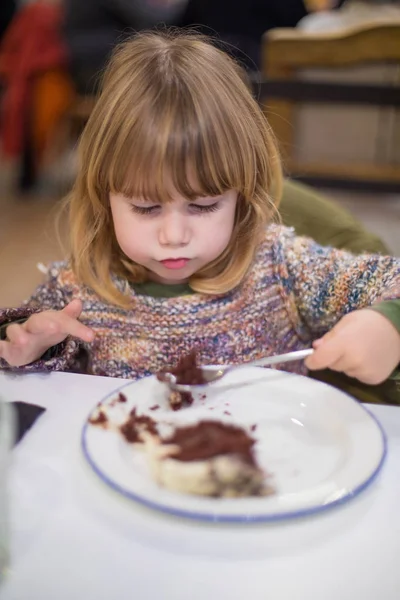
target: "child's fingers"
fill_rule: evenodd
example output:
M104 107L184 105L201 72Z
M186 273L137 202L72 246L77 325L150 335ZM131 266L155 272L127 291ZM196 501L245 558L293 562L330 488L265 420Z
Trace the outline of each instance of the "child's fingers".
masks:
M27 363L26 359L28 355L28 349L27 344L17 345L13 342L9 341L0 341L0 358L3 359L11 366L17 367Z
M57 312L39 313L32 315L25 325L28 332L32 334L48 336L53 342L53 338L61 340L70 335L88 342L93 340L94 334L92 330L73 317L62 311Z
M313 354L308 357L305 362L306 366L311 370L319 370L329 368L342 371L341 364L345 354L345 349L340 335L334 335L333 331L319 340L317 344L313 344L315 350Z
M78 299L73 299L68 305L63 308L61 312L73 318L78 319L81 314L82 310L82 302Z
M7 362L9 362L9 352L8 347L10 346L9 342L4 341L0 341L0 358L3 359Z
M315 340L312 345L315 350L324 343L324 339L322 338Z
M29 335L20 324L15 323L9 325L6 330L7 339L11 342L17 346L22 347L27 345L29 341Z
M63 332L63 323L67 322L63 317L74 319L78 319L82 311L82 302L78 299L74 299L60 311L46 311L33 314L29 318L24 325L25 332L26 331L33 334L54 334Z
M94 333L92 329L88 327L76 319L70 317L64 314L62 317L62 323L64 332L83 341L89 342L93 341L94 337Z
M59 343L53 339L61 341L69 335L73 336L88 342L93 340L94 334L92 330L77 319L81 312L82 306L80 300L75 300L70 303L61 311L48 311L31 315L24 325L25 331L31 334L46 336L50 338L52 343Z
M59 318L60 312L47 311L33 314L24 324L24 328L27 333L37 335L46 335L61 334L62 330L61 319Z
M75 337L87 342L91 342L94 338L94 334L93 330L85 325L75 318L68 315L64 308L64 310L57 313L50 313L46 324L47 330L49 334L63 334L63 336L70 336Z
M44 350L63 341L69 335L90 343L94 337L94 331L76 319L82 311L81 301L77 300L72 302L62 311L48 311L31 315L27 321L22 325L15 323L7 326L7 340L1 342L0 357L13 366L19 366L32 361L42 354Z

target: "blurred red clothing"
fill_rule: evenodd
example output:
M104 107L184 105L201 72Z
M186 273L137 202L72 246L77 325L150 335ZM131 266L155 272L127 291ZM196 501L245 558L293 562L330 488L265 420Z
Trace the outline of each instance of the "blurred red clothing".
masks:
M23 146L25 126L29 123L33 88L36 78L47 71L67 66L67 50L61 35L61 26L64 14L60 5L36 2L23 8L17 13L6 32L0 47L0 79L5 90L2 99L1 130L4 153L9 157L18 156L21 152Z

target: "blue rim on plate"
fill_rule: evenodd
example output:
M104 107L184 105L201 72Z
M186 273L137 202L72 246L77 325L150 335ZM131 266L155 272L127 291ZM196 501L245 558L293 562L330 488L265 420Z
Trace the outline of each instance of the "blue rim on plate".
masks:
M253 523L260 522L267 523L291 520L302 518L325 512L346 503L357 496L373 483L381 471L387 455L388 446L386 432L376 416L363 405L347 393L340 390L342 394L346 396L368 415L377 426L382 438L382 452L379 462L371 474L360 484L343 496L328 503L318 505L308 508L297 510L284 511L270 514L257 514L253 515L243 514L213 514L209 512L192 511L176 508L172 508L160 503L152 501L121 486L105 474L92 458L87 447L86 435L89 424L88 420L93 410L89 413L82 430L81 439L81 445L83 453L89 465L99 478L110 488L124 497L138 503L147 508L176 517L212 523ZM106 395L98 404L100 405L123 390L125 388L138 382L136 381L129 381ZM285 372L285 375L298 377L300 376ZM331 387L323 382L318 382L319 385Z

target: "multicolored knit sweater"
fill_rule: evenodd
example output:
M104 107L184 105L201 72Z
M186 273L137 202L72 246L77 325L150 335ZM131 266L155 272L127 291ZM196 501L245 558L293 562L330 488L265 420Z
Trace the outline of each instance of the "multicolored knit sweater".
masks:
M227 294L212 296L189 292L178 297L156 297L143 294L143 288L132 289L132 308L128 310L106 303L88 288L80 285L68 264L60 263L50 266L48 282L39 287L27 304L18 309L0 310L0 325L44 309L61 309L73 298L80 298L83 303L81 321L93 329L96 335L94 343L85 345L71 337L57 347L51 358L26 365L23 370L71 370L83 345L90 354L90 371L94 374L136 379L176 364L180 356L195 347L199 349L204 364L227 364L253 360L265 356L309 347L312 341L326 332L346 313L387 300L400 299L400 259L377 256L357 256L338 250L322 247L307 238L296 237L292 230L275 225L269 227L255 257L253 264L241 285ZM304 363L288 363L281 367L293 372L304 373ZM126 283L116 279L116 285L124 289ZM0 362L1 369L11 368L4 361Z

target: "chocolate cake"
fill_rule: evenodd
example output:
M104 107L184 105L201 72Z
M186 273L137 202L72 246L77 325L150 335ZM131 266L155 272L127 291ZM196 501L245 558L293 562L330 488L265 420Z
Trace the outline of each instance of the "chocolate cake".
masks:
M130 413L128 418L120 428L121 433L128 443L143 443L143 433L147 433L153 436L158 436L158 433L155 421L146 415L138 415L135 407Z
M257 463L253 452L255 441L243 428L229 424L205 419L194 425L176 428L172 435L148 447L151 467L154 476L158 483L174 491L190 494L215 497L240 497L265 495L272 492L265 484L265 475Z
M144 414L138 415L136 408L132 408L125 422L116 426L129 444L141 444L147 456L152 475L159 484L173 491L195 495L214 497L238 497L261 496L269 494L272 490L266 483L266 476L258 464L254 453L255 439L244 429L238 426L214 420L203 420L193 425L175 426L171 423L159 422ZM167 371L174 374L180 384L200 385L206 383L201 370L198 366L196 350L182 356L175 368L162 370L157 376L160 381L165 381L164 376ZM172 391L169 398L171 407L175 410L192 405L193 399L191 394ZM91 424L103 427L107 426L108 418L101 405L90 419ZM121 393L111 402L110 406L128 402L126 396ZM168 433L160 433L159 426L167 427ZM151 412L161 407L157 404L150 407Z
M193 349L190 353L181 357L176 367L162 370L157 375L158 380L165 383L165 373L170 373L176 376L178 384L189 385L200 385L206 383L202 371L198 366L197 361L197 352ZM193 397L191 393L188 393L171 390L169 397L169 402L172 409L177 410L185 406L190 406L193 402Z

